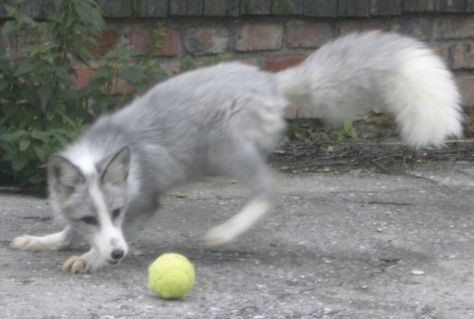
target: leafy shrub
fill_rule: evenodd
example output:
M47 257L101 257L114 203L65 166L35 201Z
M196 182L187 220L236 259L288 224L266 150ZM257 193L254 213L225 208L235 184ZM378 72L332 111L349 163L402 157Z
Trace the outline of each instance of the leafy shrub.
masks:
M351 120L345 120L343 126L337 135L338 140L341 141L345 139L357 139L358 137L357 131L353 126L353 121Z
M3 179L8 178L24 189L38 191L44 190L45 182L44 165L49 155L76 136L84 126L100 113L122 104L131 98L131 94L118 96L111 94L118 80L122 80L134 87L136 92L144 90L151 84L166 77L154 58L154 53L160 41L163 28L158 24L153 41L145 55L126 46L107 52L92 79L84 89L77 90L74 83L75 67L79 62L86 64L93 59L92 50L105 25L96 2L92 0L54 0L47 12L47 20L43 22L34 21L13 6L5 6L9 19L0 30L0 36L14 38L17 44L13 49L17 52L9 52L4 48L0 48L0 175Z

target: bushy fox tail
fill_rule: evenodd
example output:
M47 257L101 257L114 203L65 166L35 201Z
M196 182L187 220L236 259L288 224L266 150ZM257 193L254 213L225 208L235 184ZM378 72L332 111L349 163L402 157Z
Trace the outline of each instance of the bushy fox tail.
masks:
M315 116L333 122L339 122L365 114L377 106L394 114L402 137L407 143L415 147L442 146L448 137L458 137L462 135L462 110L460 104L460 96L452 75L441 59L422 43L408 37L390 33L374 31L370 32L347 35L325 45L311 55L300 65L277 74L279 89L292 103L300 105Z

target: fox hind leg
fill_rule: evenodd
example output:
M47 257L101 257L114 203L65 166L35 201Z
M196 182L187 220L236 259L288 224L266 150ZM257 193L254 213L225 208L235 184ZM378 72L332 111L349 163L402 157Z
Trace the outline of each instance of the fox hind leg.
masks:
M213 228L206 234L205 239L206 245L211 247L218 246L231 242L247 231L258 222L269 212L272 207L273 190L271 172L259 151L254 147L245 148L247 149L227 153L221 162L217 163L225 174L239 179L251 187L253 198L236 214L222 224Z

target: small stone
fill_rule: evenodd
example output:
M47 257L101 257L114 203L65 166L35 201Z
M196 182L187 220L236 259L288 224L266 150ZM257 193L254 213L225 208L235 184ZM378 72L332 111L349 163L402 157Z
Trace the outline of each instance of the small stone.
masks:
M323 310L323 314L331 314L333 311L333 309L328 307L324 307Z

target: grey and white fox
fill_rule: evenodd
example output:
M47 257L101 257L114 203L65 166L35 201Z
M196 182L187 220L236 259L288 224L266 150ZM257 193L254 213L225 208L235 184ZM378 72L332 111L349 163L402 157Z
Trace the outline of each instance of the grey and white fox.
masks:
M462 135L462 112L459 94L452 75L441 59L422 43L405 36L375 31L348 35L324 45L299 65L278 73L269 73L239 62L225 63L184 73L159 84L120 110L101 117L76 141L57 154L51 156L47 165L50 200L53 211L65 221L65 228L60 232L44 236L23 235L14 239L11 246L24 250L59 250L79 237L90 243L90 250L81 256L70 257L64 264L64 270L72 272L90 272L109 264L118 264L127 254L129 247L122 231L122 225L134 219L143 219L157 210L160 196L172 187L204 174L224 174L248 183L254 197L234 217L207 232L205 239L209 245L218 245L230 242L246 231L271 210L273 191L271 171L265 162L265 154L275 146L285 128L285 109L292 104L302 105L318 117L335 123L365 114L376 106L394 114L402 139L416 148L441 146L447 138Z

